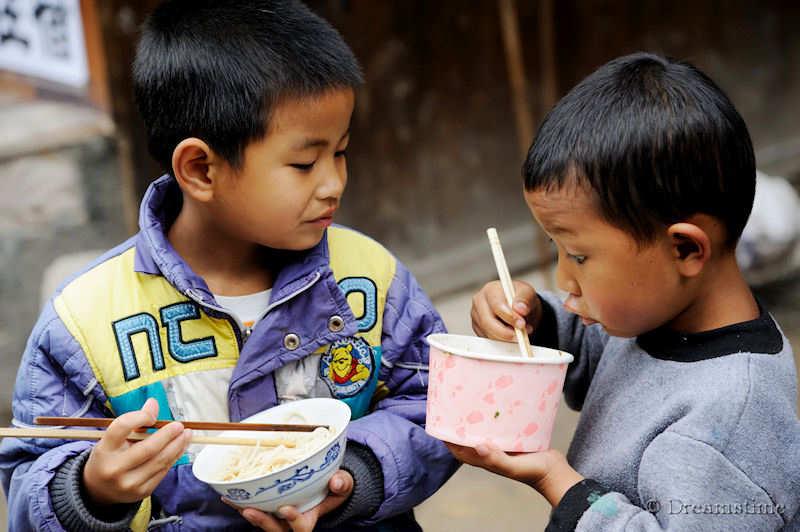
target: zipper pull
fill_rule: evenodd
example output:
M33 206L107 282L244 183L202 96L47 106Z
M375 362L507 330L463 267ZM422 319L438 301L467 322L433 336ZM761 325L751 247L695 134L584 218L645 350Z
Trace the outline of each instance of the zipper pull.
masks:
M243 335L242 342L243 346L246 343L250 336L252 332L252 327L248 327L244 330Z

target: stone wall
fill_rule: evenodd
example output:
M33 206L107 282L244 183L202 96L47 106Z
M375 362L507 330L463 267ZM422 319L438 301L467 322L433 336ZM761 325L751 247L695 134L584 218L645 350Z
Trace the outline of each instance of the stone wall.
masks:
M16 370L28 336L47 294L41 292L45 272L58 257L84 251L108 248L125 238L121 209L120 181L114 143L111 136L113 129L105 116L88 109L65 104L42 102L10 102L0 105L0 196L0 302L0 407L0 412L9 409ZM68 269L58 268L60 278L79 265L73 262ZM50 277L48 292L62 280Z

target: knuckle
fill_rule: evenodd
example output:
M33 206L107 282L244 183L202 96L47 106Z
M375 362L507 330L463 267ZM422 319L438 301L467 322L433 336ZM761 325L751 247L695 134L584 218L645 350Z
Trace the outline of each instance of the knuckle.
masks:
M164 453L160 453L152 458L152 462L155 467L160 471L168 469L171 464L171 454Z
M113 480L117 477L117 473L116 469L113 465L105 464L101 464L96 470L97 477L102 481L107 482Z
M136 493L138 487L137 483L132 480L129 476L124 475L116 478L116 486L119 491L125 493Z
M175 450L163 456L159 462L161 469L165 471L171 468L171 467L180 457L182 453L182 449L180 447Z

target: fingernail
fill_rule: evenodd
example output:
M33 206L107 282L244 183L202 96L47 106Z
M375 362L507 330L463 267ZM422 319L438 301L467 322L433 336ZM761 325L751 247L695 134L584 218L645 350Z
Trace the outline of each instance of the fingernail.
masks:
M485 445L484 444L480 444L475 447L476 452L479 456L483 457L488 456L490 452L489 448Z
M518 312L522 314L527 315L529 311L529 310L528 306L524 303L520 301L518 301L514 303L514 309Z
M276 515L280 518L282 519L286 519L287 518L287 514L286 510L282 507L276 511Z
M525 329L526 325L526 324L525 320L521 319L517 319L515 323L515 327L519 329Z
M183 434L183 436L186 442L189 442L191 439L193 435L192 429L184 429Z
M343 482L341 478L336 478L332 480L331 484L331 488L336 491L340 490L343 486Z

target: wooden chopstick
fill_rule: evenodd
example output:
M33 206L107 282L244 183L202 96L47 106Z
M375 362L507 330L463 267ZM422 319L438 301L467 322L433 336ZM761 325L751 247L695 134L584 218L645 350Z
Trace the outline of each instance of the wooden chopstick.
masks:
M73 440L100 440L106 432L101 430L56 429L0 428L0 437L68 439ZM198 436L193 435L190 443L222 445L276 447L280 445L293 448L297 445L293 440L284 438L246 438ZM132 432L126 439L136 441L144 440L152 435L148 433Z
M509 307L512 308L515 294L513 284L499 239L499 235L494 227L487 228L487 234L501 285ZM520 351L522 357L532 357L533 355L527 334L521 329L514 327L515 333Z
M320 427L328 429L328 425L282 424L267 424L245 423L219 422L180 421L184 427L196 430L235 430L258 431L305 432L311 432ZM104 428L110 425L114 418L53 417L36 417L33 422L38 425L65 426L99 427ZM150 428L160 428L172 422L167 420L158 420L150 427L145 427L139 430L144 431Z

